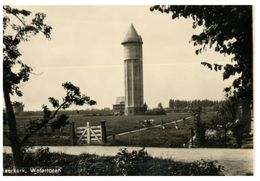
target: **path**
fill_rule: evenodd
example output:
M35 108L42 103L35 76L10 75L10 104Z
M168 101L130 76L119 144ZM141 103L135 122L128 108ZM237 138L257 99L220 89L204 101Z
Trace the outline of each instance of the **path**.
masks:
M155 128L160 127L163 125L160 124L152 126L139 129L125 132L121 133L115 134L116 136L120 136L128 134L133 133L139 132L147 130L151 128ZM179 119L179 120L172 121L167 123L162 124L165 125L169 125L174 123L177 122L177 123L183 121L183 119ZM185 120L190 119L193 117L191 116L184 118ZM109 136L107 137L111 137L113 136Z
M173 159L178 161L182 161L189 162L202 159L209 160L217 160L219 164L225 167L224 175L245 175L248 173L253 173L254 163L254 149L206 149L198 148L194 149L180 148L166 148L148 147L144 148L152 157L168 159ZM94 154L102 156L112 156L116 155L120 148L126 148L130 151L135 150L140 150L142 147L129 147L107 146L62 146L64 147L58 146L49 146L51 152L60 152L68 154L77 155L84 153ZM3 151L6 153L11 153L10 147L4 146Z

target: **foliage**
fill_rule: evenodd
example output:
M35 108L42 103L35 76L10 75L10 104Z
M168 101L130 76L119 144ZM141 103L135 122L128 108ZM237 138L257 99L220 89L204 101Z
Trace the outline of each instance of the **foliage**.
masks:
M195 131L196 139L197 146L202 147L204 146L205 140L206 125L205 122L203 122L201 118L202 110L202 106L199 104L197 107L193 107L191 110L192 113L194 117L194 124L193 126Z
M144 167L147 162L152 159L147 153L148 152L144 151L144 148L138 151L132 151L130 154L126 148L125 149L121 149L120 152L118 152L113 161L115 162L116 168L116 175L133 175L138 174L143 175L145 172L145 167Z
M156 108L151 109L147 109L144 113L147 115L165 115L166 113L165 109L163 107L161 101L159 104L158 102L158 107Z
M232 101L229 99L226 100L221 102L218 108L217 113L217 114L213 116L210 120L210 121L207 125L208 128L216 128L219 126L221 126L223 128L229 129L232 123L234 123L236 119L236 104Z
M163 176L178 175L223 175L223 166L218 165L216 161L208 161L202 160L189 163L187 162L178 162L173 160L154 158L150 157L144 149L136 151L129 152L125 149L120 150L115 156L101 156L86 154L82 154L77 156L58 153L51 153L48 148L41 148L33 152L27 152L25 156L26 162L25 173L21 173L17 175L159 175ZM61 171L57 173L33 173L30 168L54 168L61 169ZM4 162L4 170L10 170L13 168L11 155L4 154L3 158ZM15 175L15 174L4 172L4 175Z
M165 115L166 113L167 112L163 109L159 108L153 108L155 109L150 109L145 112L146 115Z
M145 102L143 105L143 112L146 112L148 110L148 106Z
M157 159L154 163L149 170L152 176L153 175L158 175L157 169L158 170L160 170L160 174L162 175L169 176L212 176L223 175L224 166L218 165L217 161L213 161L199 160L192 162L181 162L169 160L161 160ZM161 168L163 167L164 169Z
M12 104L13 108L14 108L14 112L17 114L21 114L24 110L24 106L26 106L21 102L14 101Z
M110 109L105 108L101 109L97 109L93 108L91 109L86 108L88 109L68 110L60 110L59 112L64 114L71 115L84 115L85 117L92 116L113 116L113 111ZM24 112L20 113L20 115L25 116L30 116L35 117L43 114L41 110L35 111L27 111L25 110Z
M234 124L233 131L236 141L238 147L240 148L242 145L243 137L244 129L245 129L243 125L240 121L236 121Z
M204 100L193 100L187 101L189 100L170 99L169 102L169 108L173 110L175 111L173 112L186 112L191 108L200 104L204 109L208 109L213 111L217 111L218 107L221 105L222 101L214 101L206 99Z
M21 10L14 8L9 7L11 6L3 6L4 13L3 20L3 79L4 87L12 96L15 92L18 96L22 96L22 92L19 88L19 84L22 82L27 82L31 73L33 69L31 67L24 63L18 58L22 55L18 47L19 44L24 41L29 41L32 36L42 32L48 40L50 37L52 27L44 23L44 18L45 20L46 15L42 13L36 13L34 18L32 19L30 23L25 22L25 18L32 14L31 12L23 9ZM11 21L15 18L18 20L20 24L16 24ZM18 66L20 67L18 73L17 70Z
M223 147L235 147L234 142L232 142L234 135L236 138L236 132L234 129L234 123L236 120L236 103L230 99L226 99L225 101L221 102L216 115L212 117L208 123L207 124L207 128L215 130L218 133L212 138L206 138L206 145L208 146Z
M74 170L76 171L71 174L66 173L66 174L71 175L115 175L115 168L113 163L113 159L110 157L100 157L96 155L82 154L75 160L77 160L75 164L74 162L74 165L71 164L70 170Z
M57 129L68 124L67 119L69 117L63 114L56 116L60 109L68 109L72 104L81 106L85 104L92 105L97 103L85 95L81 95L79 87L75 86L71 83L67 82L62 85L66 91L66 95L63 99L61 104L56 98L49 97L49 101L56 110L52 112L46 105L43 105L43 112L44 114L42 118L30 121L26 134L23 138L18 138L16 120L10 96L15 94L22 97L22 92L19 86L22 82L27 82L33 70L31 67L20 60L21 53L18 47L21 42L29 41L32 36L42 33L49 40L52 28L52 27L44 23L46 15L42 13L36 13L34 17L29 23L25 21L32 12L23 9L21 10L7 6L3 6L3 58L3 88L6 110L6 116L9 128L9 133L8 137L10 141L14 160L14 164L17 168L23 166L24 150L24 145L29 139L33 135L41 129L49 125L50 124L53 130ZM18 23L14 22L18 21Z
M234 80L232 85L224 89L233 100L248 100L252 105L253 97L253 77L252 73L253 67L253 46L252 23L252 6L236 6L232 5L214 6L173 6L158 5L151 7L151 11L157 10L163 13L171 13L172 19L174 20L181 17L193 19L193 28L203 27L203 31L197 35L193 35L191 39L194 45L199 47L195 53L197 54L201 53L209 48L214 48L216 52L226 55L232 55L231 60L232 64L221 65L219 64L212 64L205 62L201 62L201 64L217 71L224 69L223 75L223 79L227 79L230 77L238 74L240 76Z
M20 83L28 81L33 69L29 66L20 60L21 53L18 47L21 42L29 41L31 37L41 32L48 40L50 37L52 27L44 23L44 19L46 15L42 13L36 13L34 17L29 24L25 20L32 12L23 9L21 10L7 6L3 6L3 88L4 98L6 110L6 116L9 128L9 133L8 137L10 141L14 159L14 165L18 167L23 165L22 161L23 155L22 143L19 138L17 133L16 120L10 96L15 94L22 97L22 92L19 87ZM14 22L18 21L18 23Z
M42 118L30 121L29 127L28 127L26 136L22 139L21 144L23 144L28 141L29 138L41 129L49 125L50 125L53 131L54 131L63 127L69 123L67 120L69 118L67 115L63 114L56 116L60 109L64 110L68 108L72 105L80 105L80 106L85 104L92 105L96 104L96 102L95 101L90 99L90 97L81 94L79 87L76 86L69 82L67 82L62 84L66 92L66 94L61 103L59 103L59 100L52 97L49 98L49 101L55 109L54 111L50 111L50 109L45 105L41 106L43 107L43 114Z
M162 103L160 101L158 104L158 108L161 109L163 109Z
M223 102L222 103L219 107L217 114L217 115L219 118L219 120L223 120L219 123L222 125L226 124L230 122L233 123L235 121L237 112L236 103L230 99L228 99Z

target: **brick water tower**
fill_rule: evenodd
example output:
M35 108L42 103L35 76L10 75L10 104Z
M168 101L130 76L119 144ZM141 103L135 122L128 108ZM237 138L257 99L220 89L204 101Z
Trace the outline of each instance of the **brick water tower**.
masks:
M131 24L130 28L128 31L122 44L124 47L124 69L125 91L125 115L134 115L143 114L143 65L142 48L142 44L143 44L141 36L137 33L133 25Z

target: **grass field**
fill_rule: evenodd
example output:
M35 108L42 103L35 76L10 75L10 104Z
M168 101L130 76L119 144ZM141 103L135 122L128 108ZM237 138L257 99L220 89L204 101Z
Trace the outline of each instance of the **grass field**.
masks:
M154 119L154 125L160 124L162 119L163 119L165 123L184 118L189 116L189 113L169 113L166 115L161 115L151 116L147 115L131 116L96 116L74 115L70 117L70 122L75 122L75 127L81 126L85 126L86 122L90 122L90 126L100 125L100 121L105 120L106 124L107 134L108 136L124 132L138 129L143 128L141 121L148 119ZM185 124L187 125L180 126L181 130L177 130L170 125L166 127L166 129L159 128L155 128L142 132L121 136L116 137L116 140L114 141L109 140L108 145L121 145L144 146L148 146L179 147L189 139L189 130L190 124ZM68 145L72 144L68 138L70 135L70 124L60 130L53 132L51 132L50 128L45 128L38 132L36 136L32 137L31 141L33 145L51 146L58 145L56 146ZM18 132L21 137L25 134L25 130L26 126L30 120L37 118L37 116L17 116L17 124ZM10 145L8 140L4 135L4 145ZM5 133L8 129L7 125L4 125L4 131Z
M135 145L135 146L154 147L183 147L185 143L187 143L189 140L191 136L190 131L191 126L192 128L192 119L190 119L183 122L181 122L176 125L178 125L178 129L176 129L174 124L166 125L164 129L162 127L152 128L149 129L144 131L128 134L126 135L116 136L115 140L111 140L111 137L109 141L112 145L128 146Z

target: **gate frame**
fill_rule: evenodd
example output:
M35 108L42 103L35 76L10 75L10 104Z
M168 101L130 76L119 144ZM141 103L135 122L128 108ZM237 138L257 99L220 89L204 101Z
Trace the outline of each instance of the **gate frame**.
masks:
M72 142L73 144L76 143L78 144L84 140L83 138L86 134L87 140L87 144L91 144L91 136L94 136L97 142L101 144L106 143L107 143L107 139L106 130L105 121L101 121L101 125L97 126L90 126L89 122L86 123L86 127L76 127L76 129L75 130L74 122L70 125L72 125L72 129L71 129L74 133L71 134ZM95 129L99 128L100 132L100 136L97 135L93 129L95 128ZM79 137L77 133L79 128L84 129L80 136ZM74 130L73 128L74 126ZM76 138L76 142L75 140Z

